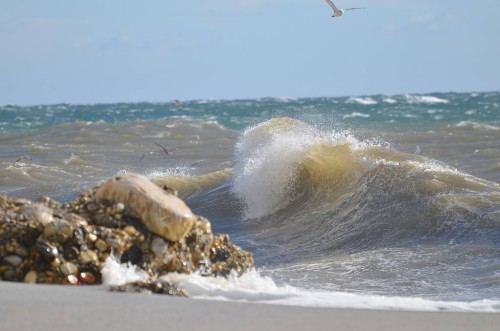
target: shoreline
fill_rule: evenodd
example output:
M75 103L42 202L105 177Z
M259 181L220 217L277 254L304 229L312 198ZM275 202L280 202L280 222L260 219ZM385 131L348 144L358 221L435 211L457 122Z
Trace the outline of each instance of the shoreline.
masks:
M500 313L456 312L427 312L415 311L301 307L269 304L205 300L156 295L110 292L103 290L101 286L75 286L28 284L0 281L0 327L3 331L18 330L61 330L66 328L74 331L97 330L135 330L139 328L180 330L251 330L266 329L291 331L309 329L313 327L317 330L446 330L497 330L500 323Z

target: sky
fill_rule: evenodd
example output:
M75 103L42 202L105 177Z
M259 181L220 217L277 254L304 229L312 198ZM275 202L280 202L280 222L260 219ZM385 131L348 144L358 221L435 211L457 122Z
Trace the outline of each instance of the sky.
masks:
M266 97L326 97L409 93L498 91L500 86L500 0L463 1L459 0L334 0L338 8L363 7L367 9L347 12L340 18L331 18L331 10L324 0L222 0L200 1L162 0L133 1L125 0L87 0L83 1L51 0L0 0L0 104L28 105L62 103L95 103L216 99L244 99Z

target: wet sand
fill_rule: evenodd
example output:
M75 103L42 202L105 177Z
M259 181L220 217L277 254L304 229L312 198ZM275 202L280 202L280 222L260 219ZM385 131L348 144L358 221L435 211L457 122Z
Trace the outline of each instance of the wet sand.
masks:
M497 330L500 323L500 313L421 312L318 308L200 300L155 295L131 294L108 292L100 287L76 287L52 285L29 285L16 283L0 282L0 331L18 330L70 330L74 331L93 330L174 330L178 331L189 330L278 330L372 330Z

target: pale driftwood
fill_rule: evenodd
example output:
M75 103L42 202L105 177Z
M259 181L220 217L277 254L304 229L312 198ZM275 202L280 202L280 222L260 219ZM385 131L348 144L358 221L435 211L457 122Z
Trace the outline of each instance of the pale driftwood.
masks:
M189 208L182 200L171 194L169 194L153 183L147 177L137 174L130 173L113 179L100 186L95 195L96 200L103 199L117 203L123 203L128 209L128 214L141 220L149 231L171 241L179 241L187 234L194 224L195 216Z

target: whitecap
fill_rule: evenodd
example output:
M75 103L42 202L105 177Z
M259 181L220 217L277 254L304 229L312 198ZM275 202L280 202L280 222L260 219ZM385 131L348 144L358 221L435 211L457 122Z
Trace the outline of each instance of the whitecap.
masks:
M444 99L433 96L419 95L405 95L405 97L408 103L413 104L419 104L423 103L430 104L445 104L449 103L449 100Z
M393 104L397 103L397 100L390 97L387 97L383 99L383 102L391 104Z
M488 124L471 121L461 121L455 125L455 127L462 128L468 128L476 130L490 130L495 131L500 130L500 127Z
M373 98L367 97L363 98L359 97L351 97L345 102L348 103L352 103L364 105L373 105L377 104L377 100L376 102Z
M368 114L357 112L353 112L350 114L343 115L343 117L344 119L349 118L357 117L368 118L371 116Z

